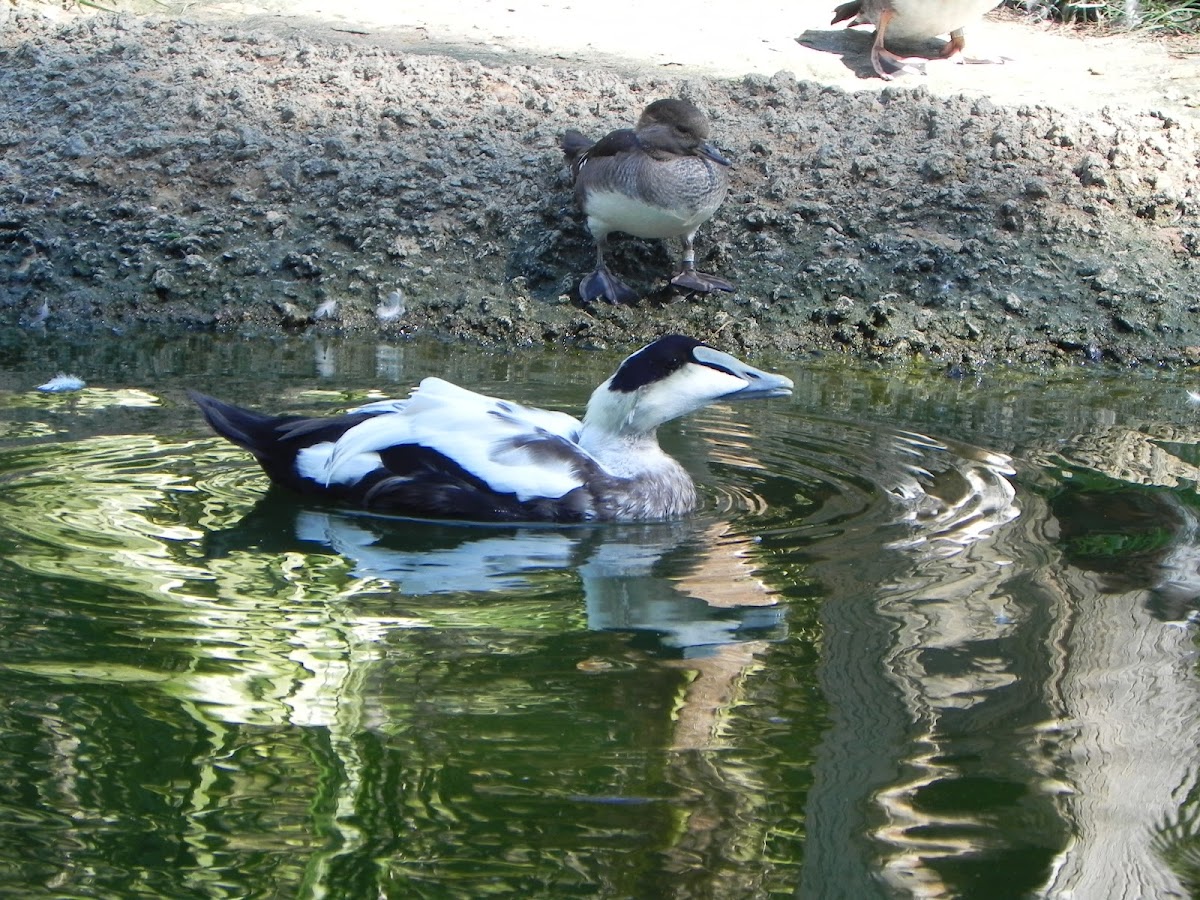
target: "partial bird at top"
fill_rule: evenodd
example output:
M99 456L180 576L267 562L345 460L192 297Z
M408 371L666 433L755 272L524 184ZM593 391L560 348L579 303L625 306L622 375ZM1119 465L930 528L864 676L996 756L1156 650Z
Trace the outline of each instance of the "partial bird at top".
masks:
M871 53L872 66L882 79L889 80L896 74L921 70L919 64L886 49L885 42L888 38L904 41L921 40L949 33L950 40L941 51L942 58L950 58L962 52L965 45L964 27L980 19L985 14L1000 5L1001 0L852 0L835 8L832 24L850 19L849 26L871 23L876 27Z
M610 232L620 232L647 239L683 238L684 250L681 269L670 281L676 287L695 292L733 291L730 281L696 270L693 240L698 229L713 216L727 194L729 161L708 143L709 123L704 114L690 102L679 99L662 99L647 105L634 129L615 130L594 143L576 130L567 130L560 143L573 177L577 203L586 216L588 227L596 242L597 264L595 271L583 279L578 290L585 303L602 299L612 303L633 303L639 295L610 271L604 258Z
M319 418L264 415L192 392L207 421L217 433L252 453L273 482L305 496L337 504L411 517L487 521L579 522L661 520L684 515L697 506L696 488L685 468L661 450L656 437L659 425L715 402L789 396L792 380L760 370L692 338L668 334L626 358L614 374L592 393L583 422L566 414L533 408L475 393L437 378L426 378L408 399L377 401L339 416Z

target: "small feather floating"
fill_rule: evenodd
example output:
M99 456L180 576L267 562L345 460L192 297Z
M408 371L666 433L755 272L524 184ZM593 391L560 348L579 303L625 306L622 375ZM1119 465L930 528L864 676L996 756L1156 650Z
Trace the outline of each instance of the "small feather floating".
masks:
M38 391L50 393L61 393L75 391L83 389L87 384L77 376L60 373L45 383L37 387Z

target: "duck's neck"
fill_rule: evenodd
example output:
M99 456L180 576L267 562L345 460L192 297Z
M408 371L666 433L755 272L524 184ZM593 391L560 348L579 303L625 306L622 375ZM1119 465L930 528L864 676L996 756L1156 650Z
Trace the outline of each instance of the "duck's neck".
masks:
M579 441L580 446L601 463L610 474L623 478L638 477L646 471L652 471L667 465L679 467L677 463L661 450L655 431L634 433L623 433L590 423L585 419Z
M691 477L681 465L660 448L655 431L622 434L590 423L585 419L579 443L611 475L618 479L610 501L615 507L615 517L623 519L663 519L684 515L696 507L696 490Z

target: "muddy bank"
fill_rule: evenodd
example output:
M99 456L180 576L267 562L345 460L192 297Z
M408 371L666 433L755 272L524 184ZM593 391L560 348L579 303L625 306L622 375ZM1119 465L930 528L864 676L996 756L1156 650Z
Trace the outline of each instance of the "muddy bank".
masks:
M497 65L220 24L102 16L55 23L18 9L0 34L0 317L64 332L141 323L244 330L305 329L442 334L510 345L558 341L615 346L681 330L740 351L837 351L892 361L922 355L941 363L1042 362L1200 363L1200 141L1193 123L1163 109L1131 106L1084 115L1034 106L1006 107L983 98L937 97L917 83L861 94L781 75L726 79L531 65ZM594 259L555 145L564 126L598 134L630 123L649 99L683 95L709 112L716 144L736 162L730 197L698 239L698 263L736 282L735 295L687 298L664 290L677 248L616 238L612 265L647 297L638 307L583 307L573 289ZM380 311L399 290L403 311L388 319Z

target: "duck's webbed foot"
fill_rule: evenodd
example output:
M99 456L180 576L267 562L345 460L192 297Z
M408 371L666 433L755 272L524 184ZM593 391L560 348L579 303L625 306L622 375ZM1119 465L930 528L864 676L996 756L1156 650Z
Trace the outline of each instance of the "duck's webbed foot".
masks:
M886 37L891 21L895 15L894 9L887 8L879 15L870 55L873 70L884 80L890 80L897 74L925 74L924 62L900 56L886 49Z
M689 291L708 293L719 291L731 292L736 290L731 282L717 276L696 270L693 262L685 261L681 271L672 278L670 283L674 286Z
M979 65L999 65L1012 62L1012 58L997 54L981 56L975 55L966 55L965 50L965 37L962 28L951 32L950 40L943 46L940 54L943 59L952 60L958 64Z
M617 277L603 264L580 282L579 291L581 299L585 302L604 300L612 304L634 304L640 299L640 295Z
M894 76L904 74L925 74L926 70L925 61L900 56L879 46L873 46L871 54L871 60L874 70L883 80L891 80Z

